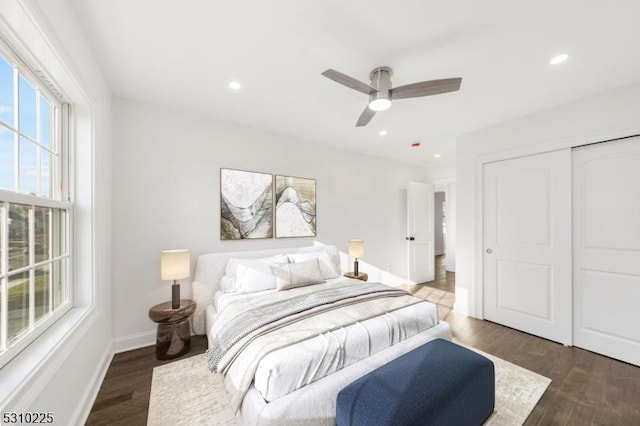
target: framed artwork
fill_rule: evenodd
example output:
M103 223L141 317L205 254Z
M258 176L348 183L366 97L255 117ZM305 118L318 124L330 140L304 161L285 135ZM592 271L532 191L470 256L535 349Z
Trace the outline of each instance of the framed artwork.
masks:
M275 222L276 238L297 237L305 237L316 236L316 181L313 179L276 175L275 180L276 206L275 204Z
M273 176L269 174L238 170L220 168L220 240L257 239L273 237Z

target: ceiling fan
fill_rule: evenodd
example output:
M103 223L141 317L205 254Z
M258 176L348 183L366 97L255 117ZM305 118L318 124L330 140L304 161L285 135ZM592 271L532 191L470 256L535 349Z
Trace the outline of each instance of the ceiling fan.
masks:
M388 67L378 67L371 71L370 76L371 84L367 84L353 78L335 70L329 69L320 74L343 85L363 93L369 95L369 103L358 119L356 127L366 126L378 111L383 111L389 108L392 100L428 96L451 92L459 90L461 84L462 78L452 78L424 81L392 88L391 83L392 69Z

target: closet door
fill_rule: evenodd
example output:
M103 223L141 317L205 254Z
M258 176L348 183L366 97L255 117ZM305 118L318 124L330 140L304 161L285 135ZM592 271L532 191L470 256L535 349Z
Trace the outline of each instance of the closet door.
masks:
M486 319L539 336L566 344L571 342L571 152L568 149L485 164L483 170L484 189L483 198L484 315Z
M574 345L640 366L640 137L626 140L604 143L577 148L573 152L574 265L573 270L574 288Z

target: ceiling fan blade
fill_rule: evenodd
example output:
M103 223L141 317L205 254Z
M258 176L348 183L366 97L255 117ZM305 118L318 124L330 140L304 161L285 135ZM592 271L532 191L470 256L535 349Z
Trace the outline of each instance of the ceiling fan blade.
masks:
M361 114L356 124L356 127L360 127L365 126L369 123L376 113L376 111L371 110L367 105L364 110Z
M434 95L451 92L459 90L461 84L462 78L450 78L446 79L425 81L397 87L391 90L391 99L399 99L410 98Z
M369 85L344 74L332 69L329 69L321 73L322 75L343 85L368 95L376 91L376 89Z

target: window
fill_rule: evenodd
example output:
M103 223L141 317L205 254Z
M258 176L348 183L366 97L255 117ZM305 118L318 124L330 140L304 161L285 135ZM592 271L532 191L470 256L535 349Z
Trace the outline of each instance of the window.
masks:
M0 45L0 367L5 364L26 345L36 338L71 306L69 225L72 205L64 199L68 197L63 173L68 167L66 159L67 145L63 139L63 117L67 110L10 50Z

